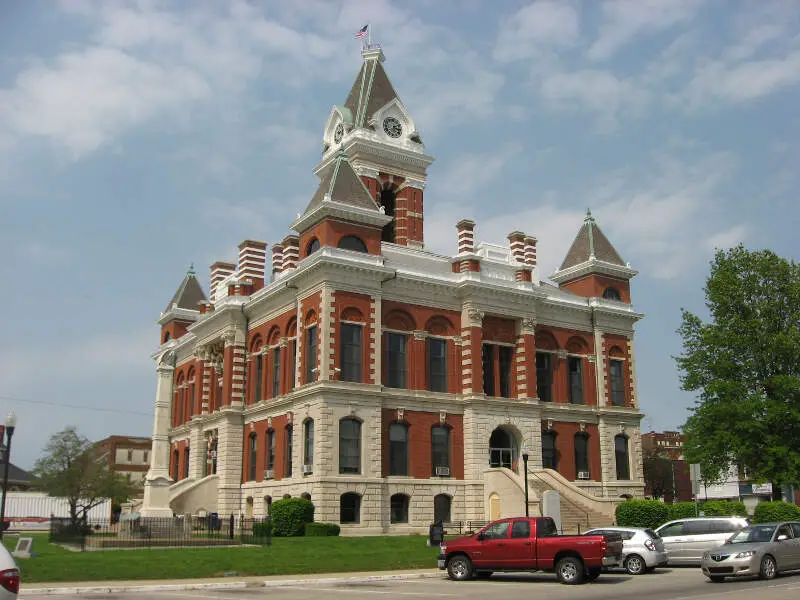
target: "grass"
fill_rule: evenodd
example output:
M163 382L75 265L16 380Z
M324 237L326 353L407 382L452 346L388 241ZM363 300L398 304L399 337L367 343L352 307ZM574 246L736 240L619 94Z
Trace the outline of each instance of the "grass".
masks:
M155 549L74 552L48 543L46 534L32 534L34 558L17 559L23 583L203 578L220 577L232 572L240 576L253 576L435 568L438 548L426 547L426 536L326 537L274 538L271 547ZM4 537L4 544L12 550L16 544L17 536Z

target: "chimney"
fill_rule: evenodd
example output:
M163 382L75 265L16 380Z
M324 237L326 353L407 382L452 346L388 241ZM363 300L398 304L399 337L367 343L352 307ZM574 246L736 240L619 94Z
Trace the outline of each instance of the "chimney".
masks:
M474 252L474 234L475 222L467 219L463 219L456 224L458 235L458 254L470 253L470 254Z
M223 261L218 261L210 266L210 301L214 303L217 284L234 273L236 269L236 265L232 263Z
M284 271L296 268L299 257L299 236L291 234L284 238L283 243L283 259L282 270Z
M524 233L519 231L514 231L508 235L512 261L516 264L515 277L516 281L528 282L532 281L532 277L531 270L528 266L526 260L526 237Z
M272 246L272 275L273 281L282 270L283 268L284 255L283 257L284 250L282 244L277 243Z
M532 236L526 236L524 240L525 244L525 263L531 267L535 267L537 263L536 256L536 247L537 239Z
M253 240L245 240L239 244L238 279L251 279L253 282L253 292L263 287L265 276L266 242Z

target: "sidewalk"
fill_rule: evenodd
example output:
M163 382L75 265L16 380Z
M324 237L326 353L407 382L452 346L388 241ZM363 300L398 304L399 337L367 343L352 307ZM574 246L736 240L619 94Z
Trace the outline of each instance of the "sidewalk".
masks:
M341 583L360 583L374 581L444 577L443 572L437 569L418 570L336 573L293 575L235 577L182 580L159 580L47 583L21 584L19 598L34 595L59 595L95 593L151 592L160 591L208 590L274 587L294 585L327 585Z

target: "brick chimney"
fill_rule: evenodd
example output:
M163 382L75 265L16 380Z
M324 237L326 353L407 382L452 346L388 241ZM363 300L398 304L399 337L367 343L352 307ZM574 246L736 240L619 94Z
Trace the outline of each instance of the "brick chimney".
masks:
M524 240L525 244L525 263L534 268L537 264L536 251L536 247L537 239L532 236L526 236Z
M291 234L284 238L283 243L283 258L282 271L285 271L296 268L299 257L299 236Z
M284 256L284 250L282 244L277 243L272 246L272 275L273 281L277 276L281 272L283 268Z
M467 219L463 219L456 224L458 235L458 254L470 253L474 253L474 234L475 222Z
M237 274L239 279L250 279L253 281L252 290L255 291L263 287L265 278L266 242L253 240L245 240L239 244L239 261Z
M512 260L516 264L517 268L515 272L515 281L532 281L531 270L527 268L526 255L526 237L524 233L519 231L514 231L508 235Z
M236 265L232 263L224 261L218 261L210 266L210 301L214 303L217 284L219 283L236 271Z

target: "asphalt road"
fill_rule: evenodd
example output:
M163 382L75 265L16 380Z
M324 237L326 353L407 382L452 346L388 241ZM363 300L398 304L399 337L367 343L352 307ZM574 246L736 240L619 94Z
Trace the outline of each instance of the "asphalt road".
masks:
M65 599L89 598L95 600L248 600L317 600L321 597L332 600L381 600L396 599L411 600L415 598L481 600L496 598L511 600L527 600L538 597L561 599L600 600L695 600L754 600L786 600L800 598L800 574L783 576L771 581L747 580L717 584L708 582L697 568L660 569L652 574L633 577L622 573L603 574L597 581L578 586L569 586L556 583L553 574L497 575L486 581L452 582L445 578L419 579L404 581L379 581L360 583L351 582L295 585L283 587L256 588L233 590L196 590L161 592L45 596L24 592L23 600Z

